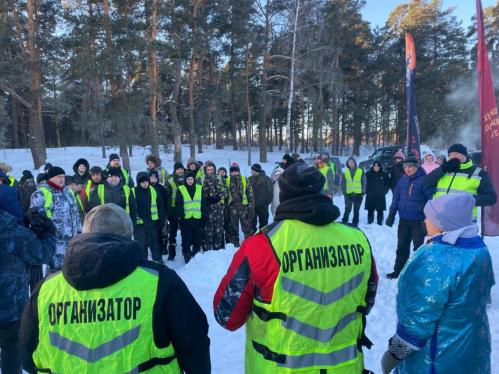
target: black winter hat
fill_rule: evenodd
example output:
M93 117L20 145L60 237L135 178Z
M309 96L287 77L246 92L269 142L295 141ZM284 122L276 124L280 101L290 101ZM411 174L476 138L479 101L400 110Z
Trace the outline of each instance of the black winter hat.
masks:
M109 162L111 162L111 161L116 159L120 159L119 155L115 153L113 153L109 155Z
M226 168L222 166L223 167L219 167L218 171L223 170L227 173L227 169Z
M403 165L411 165L417 167L419 163L418 159L415 156L411 155L410 155L403 161Z
M20 183L21 185L25 183L27 180L32 179L34 180L35 179L32 173L28 170L23 170L22 174L23 174L21 178L20 179Z
M116 167L112 167L108 169L105 175L106 178L110 176L117 176L121 178L122 177L121 168Z
M448 148L448 154L455 152L459 153L467 157L468 155L467 148L462 144L456 143L458 144L454 144Z
M174 165L174 171L176 171L178 169L185 169L182 163L183 162L175 162Z
M317 168L309 166L304 161L298 161L286 169L282 174L278 180L280 191L280 202L304 195L313 194L318 194L323 188L325 182L325 178Z
M262 168L260 164L256 163L251 166L251 170L255 171L259 173L263 172L262 171Z
M44 169L44 170L46 173L49 169L53 167L54 166L50 163L46 163L48 164L45 164Z
M195 180L195 174L191 171L187 171L184 175L184 180L185 180L190 177L194 178Z
M54 166L50 168L47 173L47 179L50 179L56 176L60 175L64 175L66 174L64 170L60 167L56 166Z
M149 177L154 176L158 179L159 179L159 174L157 170L153 170L149 172Z
M146 172L142 172L144 171L137 173L136 180L138 186L141 182L147 181L148 183L149 181L149 174Z

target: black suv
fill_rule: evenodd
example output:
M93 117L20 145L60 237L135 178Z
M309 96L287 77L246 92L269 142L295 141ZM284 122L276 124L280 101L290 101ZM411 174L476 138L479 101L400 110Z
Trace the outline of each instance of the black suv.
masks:
M374 153L370 156L368 160L363 161L359 163L359 167L360 167L366 172L371 168L374 161L378 161L381 164L382 168L385 172L389 172L393 164L393 157L396 152L400 150L404 151L405 146L389 146L385 147L382 147L375 150Z

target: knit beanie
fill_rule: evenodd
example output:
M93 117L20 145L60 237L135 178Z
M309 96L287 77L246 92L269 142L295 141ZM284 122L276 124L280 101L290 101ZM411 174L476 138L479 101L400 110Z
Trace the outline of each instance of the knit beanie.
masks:
M222 166L223 167L219 167L218 171L223 170L227 173L227 169L226 168Z
M182 163L180 162L175 162L174 165L174 171L178 170L179 169L185 169Z
M462 193L456 193L452 194L446 194L427 202L424 208L424 213L427 219L436 227L445 232L451 231L471 225L473 221L473 208L475 205L475 200L471 195Z
M22 174L23 174L21 178L20 179L20 183L21 185L25 183L27 180L32 179L34 180L35 179L32 173L28 170L23 170Z
M64 170L60 167L56 166L54 166L50 168L47 173L47 179L50 179L56 176L60 175L64 175L66 174Z
M117 176L121 178L122 177L121 168L117 167L112 167L108 169L106 174L105 176L106 178L110 176Z
M262 172L262 168L260 164L256 163L251 166L251 170L252 170L256 172L260 173Z
M113 153L109 155L109 162L111 162L113 160L117 159L119 160L120 158L118 154L114 153Z
M405 156L403 152L399 150L400 151L398 151L394 154L393 158L399 158L403 160L405 160Z
M138 185L142 182L146 181L149 182L149 173L145 172L141 171L143 172L139 172L136 177L137 185Z
M240 168L238 163L234 162L233 162L230 167L230 173L231 173L235 171L240 172Z
M187 162L187 168L192 164L196 164L197 168L199 166L196 160L194 159L196 158L189 158Z
M190 177L193 177L191 178L195 179L195 174L191 171L187 171L184 175L184 180L185 180Z
M151 170L148 175L150 176L148 177L155 176L157 180L158 178L159 180L159 174L157 170ZM138 175L137 176L138 178Z
M279 197L281 202L297 197L310 194L319 194L323 188L325 182L325 178L317 168L308 166L304 161L298 161L286 169L282 174L278 180L280 191Z
M406 165L411 166L417 167L419 163L418 159L414 156L410 155L412 156L406 157L408 158L403 161L403 165L406 166Z
M124 237L131 240L133 233L133 225L130 216L126 213L124 209L117 205L112 203L107 203L94 208L86 215L82 230L82 233L94 233L96 232L112 234Z
M459 153L467 157L468 155L467 148L462 144L454 144L448 148L448 154L455 152Z

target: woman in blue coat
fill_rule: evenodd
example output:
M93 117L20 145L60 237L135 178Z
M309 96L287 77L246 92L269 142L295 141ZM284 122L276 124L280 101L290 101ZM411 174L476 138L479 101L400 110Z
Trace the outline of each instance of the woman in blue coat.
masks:
M472 220L472 210L475 204L474 198L467 194L450 194L428 201L424 209L426 217L425 222L430 239L420 248L402 271L398 285L397 306L398 323L396 333L389 341L389 347L382 360L383 373L388 374L395 368L397 373L423 374L441 374L453 373L482 374L491 373L491 340L486 308L494 281L491 258L488 250L478 233L478 227Z

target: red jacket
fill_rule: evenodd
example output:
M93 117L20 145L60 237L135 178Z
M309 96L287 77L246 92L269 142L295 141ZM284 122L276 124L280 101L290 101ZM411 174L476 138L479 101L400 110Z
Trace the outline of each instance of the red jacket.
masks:
M235 254L227 273L222 280L216 292L214 299L214 312L217 322L223 327L232 331L237 329L243 325L251 312L254 299L268 303L272 301L274 287L280 268L278 261L268 238L263 232L244 240L240 249ZM368 291L366 295L367 314L374 304L378 280L377 272L374 258L372 258L371 274L368 285Z

